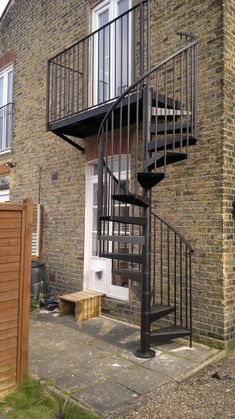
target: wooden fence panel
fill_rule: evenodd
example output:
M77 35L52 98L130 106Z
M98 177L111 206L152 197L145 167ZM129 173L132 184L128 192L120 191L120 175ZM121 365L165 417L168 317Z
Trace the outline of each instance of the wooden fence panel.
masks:
M31 254L32 238L33 202L28 199L22 204L8 203L4 204L0 204L0 395L1 397L23 380L27 373L28 367L28 340L29 326L30 292Z

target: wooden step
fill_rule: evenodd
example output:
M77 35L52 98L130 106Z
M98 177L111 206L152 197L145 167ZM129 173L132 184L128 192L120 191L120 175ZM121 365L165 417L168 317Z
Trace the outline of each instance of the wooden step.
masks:
M156 304L151 306L151 310L150 321L153 322L171 313L175 312L175 308L167 305Z
M97 317L97 316L101 315L101 298L104 294L93 291L87 290L63 295L59 297L60 301L59 302L59 313L61 317L68 314L75 314L75 321L78 322L83 320L87 320L93 317Z
M121 260L130 262L135 263L142 264L144 260L144 255L140 254L116 253L100 253L100 257L105 258L107 258L115 260Z
M175 123L175 125L172 123L167 123L166 127L166 131L168 134L173 132L174 130L177 134L178 133L181 131L181 123ZM157 124L157 133L164 133L165 131L165 123L160 123L162 124ZM155 134L156 132L156 126L155 124L151 124L150 127L150 132L151 134ZM187 124L183 123L185 124L182 124L182 132L186 132L187 130ZM188 130L189 128L189 134L191 131L191 126L189 123Z
M155 168L155 164L157 169L158 168L164 166L165 160L165 153L163 152L161 152L148 159L145 164L146 166L145 168L149 170L151 170ZM187 159L187 155L188 154L182 153L167 151L166 154L166 165L171 164Z
M198 142L197 141L196 138L189 136L188 141L186 136L182 136L182 140L180 136L178 136L174 138L176 139L171 138L167 138L166 141L166 149L172 149L173 147L178 148L182 146L182 147L186 147L188 143L189 146L194 145ZM148 151L151 152L157 151L162 151L165 147L165 141L166 140L162 139L161 140L153 141L149 141L148 144Z
M116 236L101 236L100 235L99 240L106 241L118 242L122 243L135 244L144 245L145 243L145 237L143 236L136 236L118 235L120 236L114 235Z
M147 219L143 217L134 217L116 216L100 216L100 220L103 221L113 222L118 223L127 224L142 225L146 225L147 223Z
M168 340L186 336L191 336L191 331L179 326L171 326L173 327L164 328L153 331L150 332L150 342L152 343L156 343L164 339L164 340Z
M132 194L128 194L124 195L125 194L122 194L118 195L113 195L112 198L113 200L121 202L132 205L136 205L142 207L149 207L150 205L150 200L144 196Z
M155 186L157 184L162 180L164 179L164 173L139 172L137 175L137 179L141 187L146 188L146 187L151 188Z
M143 273L142 271L138 271L133 269L134 270L122 269L116 269L112 270L113 275L114 274L123 276L128 279L131 279L137 282L142 282L143 278Z

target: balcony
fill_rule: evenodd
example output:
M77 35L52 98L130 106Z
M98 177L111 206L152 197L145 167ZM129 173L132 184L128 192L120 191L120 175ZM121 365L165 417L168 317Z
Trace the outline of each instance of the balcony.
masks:
M149 22L150 8L149 1L146 0L126 11L55 56L48 61L47 72L47 105L46 114L47 130L55 133L83 138L96 134L103 118L115 99L119 97L127 87L139 79L142 74L149 69ZM131 107L136 101L136 95L134 91L130 99ZM122 106L127 106L123 101Z

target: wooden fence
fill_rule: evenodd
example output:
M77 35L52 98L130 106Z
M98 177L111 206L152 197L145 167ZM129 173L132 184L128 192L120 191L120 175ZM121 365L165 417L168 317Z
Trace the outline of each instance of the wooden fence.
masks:
M33 206L31 200L27 199L23 204L9 203L0 204L0 397L1 397L23 380L27 373L28 365L28 341L29 321L30 299L30 283L31 259Z

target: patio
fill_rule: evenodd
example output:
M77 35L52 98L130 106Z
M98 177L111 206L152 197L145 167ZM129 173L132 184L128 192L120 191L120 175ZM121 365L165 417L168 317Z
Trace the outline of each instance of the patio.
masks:
M72 316L58 317L58 313L35 312L31 317L30 340L30 372L73 399L96 411L104 417L125 416L123 415L135 407L141 405L141 396L166 384L172 384L182 380L207 363L214 360L219 351L194 342L193 348L189 348L187 340L177 339L154 347L156 354L155 358L146 360L137 358L133 355L139 344L139 329L135 326L102 316L85 321L76 324Z

